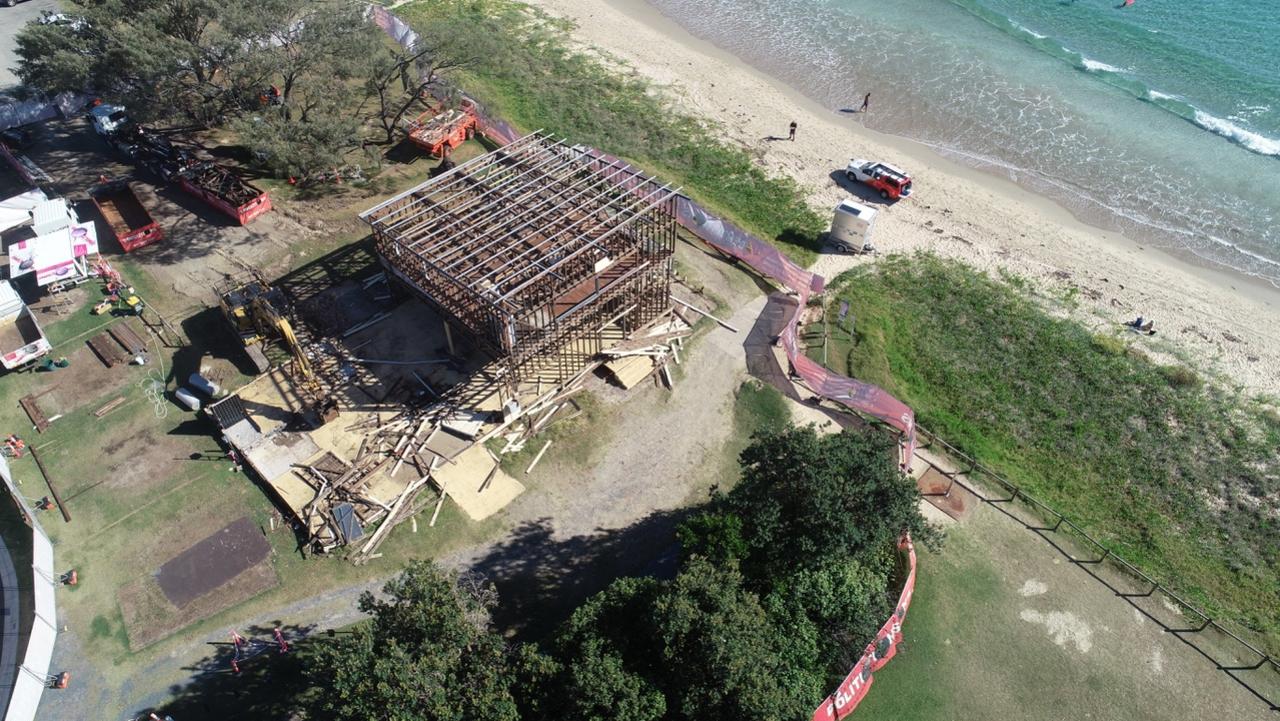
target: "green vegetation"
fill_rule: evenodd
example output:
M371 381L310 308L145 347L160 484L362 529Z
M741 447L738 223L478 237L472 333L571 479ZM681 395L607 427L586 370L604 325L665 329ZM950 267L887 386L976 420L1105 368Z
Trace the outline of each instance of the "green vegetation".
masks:
M583 392L576 395L556 414L560 416L535 437L528 439L520 450L500 455L500 462L502 469L513 476L522 477L529 465L547 443L554 443L549 451L559 463L572 468L587 468L606 447L611 427L606 418L608 410L592 392ZM506 444L506 439L499 436L488 441L488 448L498 454ZM547 457L539 463L552 459Z
M317 644L306 668L317 694L317 717L342 721L362 721L373 718L404 719L518 719L505 664L506 644L501 636L488 630L485 620L492 601L490 588L477 584L467 587L428 564L416 561L383 587L383 599L366 592L359 601L359 609L372 617L371 623L358 625L338 642Z
M17 36L18 74L29 87L51 93L89 89L109 101L124 105L133 118L157 124L232 130L230 141L244 146L244 159L279 176L320 179L323 173L350 163L373 164L364 144L390 144L402 117L421 110L420 92L438 82L440 73L456 64L446 46L421 46L410 56L365 19L363 5L332 0L247 0L171 2L152 0L80 0L67 3L60 22L30 22Z
M365 593L359 607L372 618L335 638L306 640L299 647L306 678L291 677L290 660L276 661L285 679L265 694L240 696L241 711L310 712L309 718L392 718L402 721L449 718L628 720L649 721L707 718L795 719L807 716L849 667L848 649L862 649L888 614L895 582L892 550L901 531L911 529L927 542L933 538L919 514L917 489L897 472L893 442L878 433L820 435L810 428L763 434L742 454L743 481L705 506L701 515L681 530L685 553L673 579L622 578L588 600L541 643L510 646L488 623L488 612L499 602L492 587L476 577L443 572L429 563L415 563L384 587L381 598ZM205 698L222 693L220 679L209 678L182 692L171 713L198 708L202 684L210 684ZM784 564L770 547L785 548L794 537L803 551Z
M740 386L735 397L734 412L734 423L743 436L749 436L763 432L775 432L783 429L790 424L791 412L784 397L776 388L755 380L748 380Z
M1280 527L1271 513L1280 484L1280 432L1271 409L1202 381L1190 368L1157 365L1120 337L1092 334L1075 322L1052 318L1024 293L958 264L925 255L890 259L838 278L830 298L848 300L856 319L856 343L843 330L832 328L831 364L856 377L878 383L915 408L921 424L1068 515L1117 552L1207 607L1211 613L1261 633L1271 650L1280 647Z
M691 196L776 243L790 256L806 266L813 261L824 223L806 204L797 186L789 179L768 176L746 151L719 140L714 128L684 112L633 75L620 73L597 57L572 49L567 26L511 0L448 0L444 2L414 2L395 10L431 43L443 44L446 37L453 56L469 58L456 74L458 84L484 103L492 113L528 130L543 129L627 159L683 187Z

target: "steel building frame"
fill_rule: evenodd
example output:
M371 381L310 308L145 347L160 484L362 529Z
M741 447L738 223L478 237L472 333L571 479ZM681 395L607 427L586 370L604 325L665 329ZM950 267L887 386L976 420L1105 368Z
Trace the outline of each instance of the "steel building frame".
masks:
M459 166L360 214L373 230L376 250L385 268L471 335L482 349L506 363L511 384L538 372L567 380L602 349L604 329L615 324L628 336L670 309L670 286L676 230L675 209L677 190L643 174L627 164L538 132Z

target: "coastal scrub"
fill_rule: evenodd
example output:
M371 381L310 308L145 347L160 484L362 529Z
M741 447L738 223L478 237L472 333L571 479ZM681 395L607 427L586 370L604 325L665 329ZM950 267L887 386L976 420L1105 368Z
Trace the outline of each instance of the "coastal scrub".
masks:
M1280 646L1280 532L1274 515L1280 491L1280 430L1274 410L1201 379L1191 368L1158 365L1141 352L1142 337L1095 335L1079 323L1052 317L1024 292L960 264L928 255L892 257L840 276L829 301L847 300L855 318L855 336L833 326L829 359L836 369L881 385L915 409L920 424L1057 508L1128 560L1203 605L1215 617L1228 619L1259 633L1273 652Z

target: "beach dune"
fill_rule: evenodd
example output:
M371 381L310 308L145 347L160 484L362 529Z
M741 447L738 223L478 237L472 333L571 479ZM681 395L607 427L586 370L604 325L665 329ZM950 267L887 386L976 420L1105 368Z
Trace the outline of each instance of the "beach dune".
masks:
M826 216L840 201L858 192L838 175L852 156L880 160L907 168L915 183L912 197L883 208L872 241L882 253L934 252L991 272L1001 269L1025 278L1045 297L1071 299L1054 307L1106 333L1121 332L1121 324L1140 315L1156 321L1157 337L1133 336L1152 357L1189 364L1247 392L1280 398L1280 291L1255 279L1211 269L1080 222L1062 207L1011 182L951 160L921 144L864 128L859 114L821 106L711 44L699 40L646 4L593 0L528 0L529 4L578 24L573 36L583 49L634 69L691 114L718 122L726 139L748 148L768 171L793 177L805 190L815 210ZM829 278L870 259L824 252L812 269ZM872 99L870 112L894 99L878 92ZM786 139L791 121L799 126L794 142Z

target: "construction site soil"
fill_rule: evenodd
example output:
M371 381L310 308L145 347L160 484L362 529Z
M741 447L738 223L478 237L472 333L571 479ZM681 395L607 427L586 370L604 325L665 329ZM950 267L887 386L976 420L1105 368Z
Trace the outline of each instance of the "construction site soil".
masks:
M180 608L199 597L216 589L242 572L266 558L270 551L270 545L263 534L249 517L242 517L193 545L161 566L156 576L159 585L168 600Z

